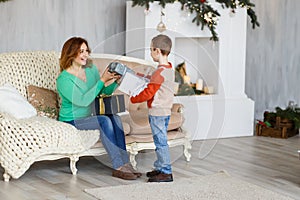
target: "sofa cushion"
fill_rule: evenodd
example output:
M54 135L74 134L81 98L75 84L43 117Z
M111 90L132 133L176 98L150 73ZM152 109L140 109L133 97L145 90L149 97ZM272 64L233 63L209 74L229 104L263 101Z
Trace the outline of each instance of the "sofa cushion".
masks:
M125 136L129 134L131 129L130 130L130 125L127 123L122 121L122 122L124 133Z
M32 85L28 85L30 86L27 86L27 94L29 103L31 103L35 108L36 109L39 116L45 116L50 118L57 119L58 117L58 110L59 112L58 105L58 96L56 92L45 88Z
M6 113L16 118L16 119L29 118L37 115L37 113L35 109L19 92L16 88L9 83L7 83L0 87L0 103L1 101L0 108L0 112L2 113Z
M137 135L129 135L125 137L126 141L126 144L130 144L135 142L140 143L146 143L153 142L153 138L151 134L141 134ZM168 137L168 141L176 139L184 138L186 136L183 132L179 131L169 131L167 135Z
M122 121L127 122L130 126L130 135L135 134L147 134L151 133L151 130L148 118L148 109L138 109L140 110L133 111L131 110L128 115L121 115ZM171 112L171 117L169 122L168 131L177 129L182 126L183 121L183 117L181 113L175 112Z

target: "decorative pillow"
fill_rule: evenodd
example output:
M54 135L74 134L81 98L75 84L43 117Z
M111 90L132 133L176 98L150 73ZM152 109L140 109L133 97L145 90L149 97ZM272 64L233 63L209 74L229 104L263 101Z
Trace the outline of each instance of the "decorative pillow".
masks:
M30 86L27 86L27 91L28 99L29 103L33 105L36 109L39 116L43 116L55 119L59 118L58 117L58 102L57 93L52 90L32 85L28 85Z
M28 102L25 97L22 96L17 89L13 87L10 83L7 83L0 87L0 112L3 113L7 113L16 118L19 119L32 117L37 115L37 113L34 107L29 103Z

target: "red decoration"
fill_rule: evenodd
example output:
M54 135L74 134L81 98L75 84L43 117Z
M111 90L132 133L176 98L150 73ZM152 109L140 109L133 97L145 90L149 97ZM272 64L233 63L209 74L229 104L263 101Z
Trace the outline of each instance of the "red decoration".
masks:
M261 126L267 127L267 124L260 120L256 120L258 121L258 124L263 125Z
M200 0L201 4L202 3L206 2L206 0Z

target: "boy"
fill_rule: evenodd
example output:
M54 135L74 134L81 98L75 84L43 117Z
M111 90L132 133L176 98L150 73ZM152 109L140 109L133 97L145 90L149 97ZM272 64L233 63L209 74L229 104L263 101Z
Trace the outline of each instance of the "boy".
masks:
M171 50L172 42L168 36L160 34L152 39L150 50L153 61L158 62L158 66L151 76L149 84L139 95L130 98L132 103L138 103L146 101L149 109L149 122L151 127L153 138L156 148L156 153L157 159L154 163L154 170L145 174L149 177L148 182L172 182L173 180L170 157L169 148L167 141L167 130L170 117L174 94L174 86L175 74L169 61L168 63L168 56Z

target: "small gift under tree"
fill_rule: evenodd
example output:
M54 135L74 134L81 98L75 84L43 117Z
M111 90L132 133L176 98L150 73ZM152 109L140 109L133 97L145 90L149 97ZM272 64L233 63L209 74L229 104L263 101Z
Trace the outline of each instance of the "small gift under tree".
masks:
M261 136L265 136L281 138L286 138L291 137L299 133L300 123L300 108L298 108L289 106L285 109L281 109L280 107L276 107L274 112L267 112L269 111L264 112L264 117L263 121L258 120L258 122L256 126L256 135Z

